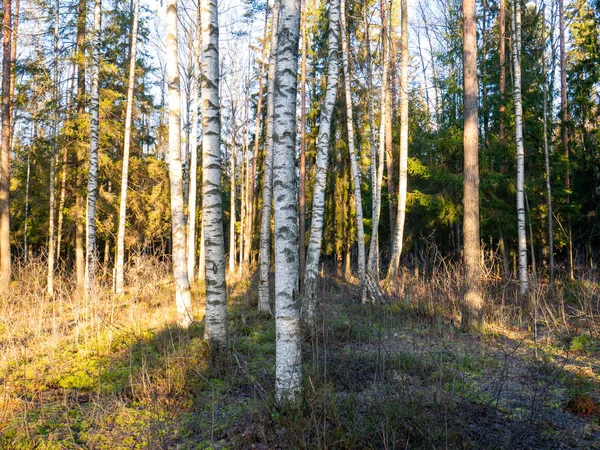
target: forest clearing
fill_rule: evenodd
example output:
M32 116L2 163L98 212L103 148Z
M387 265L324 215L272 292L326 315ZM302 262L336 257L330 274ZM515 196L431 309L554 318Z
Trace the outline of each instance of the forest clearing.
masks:
M600 0L160 0L2 0L3 31L0 172L0 449L426 449L600 449Z

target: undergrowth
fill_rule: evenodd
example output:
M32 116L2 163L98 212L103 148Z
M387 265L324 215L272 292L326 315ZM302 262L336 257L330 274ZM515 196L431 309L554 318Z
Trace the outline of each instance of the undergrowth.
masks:
M148 257L129 269L128 290L124 296L112 296L107 281L100 280L91 301L86 302L66 278L57 277L55 298L44 296L44 263L38 260L18 269L11 289L0 304L0 447L10 449L253 448L558 448L562 445L591 449L599 434L598 411L600 370L597 322L598 283L563 285L551 299L540 285L527 305L520 304L510 285L489 281L486 311L489 325L481 335L468 335L458 330L460 289L454 267L440 265L427 281L411 276L390 287L388 305L360 304L356 285L336 278L323 277L319 290L320 304L318 326L303 339L304 385L302 397L296 405L279 405L274 398L275 328L272 315L257 311L256 276L228 280L229 350L219 359L212 358L204 338L202 285L193 287L195 322L185 330L176 325L168 264Z

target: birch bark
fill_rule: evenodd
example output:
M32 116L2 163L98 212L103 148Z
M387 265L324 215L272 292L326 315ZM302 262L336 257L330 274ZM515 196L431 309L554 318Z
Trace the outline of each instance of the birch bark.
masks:
M337 96L339 69L339 58L338 51L339 47L340 7L339 0L331 0L329 10L328 55L328 70L325 95L321 108L319 131L317 141L317 148L315 166L315 175L311 225L304 280L304 302L303 307L304 319L310 327L314 324L316 304L316 288L324 222L325 198L326 183L328 166L328 153L330 142L331 120Z
M396 277L399 266L400 258L402 250L406 208L407 186L408 140L408 40L408 17L407 0L401 0L401 65L400 88L400 119L401 117L400 138L399 179L397 220L395 226L395 233L393 242L391 259L386 279L391 280Z
M273 173L273 131L274 97L274 89L276 69L276 62L278 43L278 34L279 12L280 0L275 0L273 6L272 17L271 46L269 60L267 98L266 150L264 166L263 189L263 207L261 221L260 248L260 269L259 300L258 309L261 311L270 311L270 297L269 280L270 274L271 232Z
M190 287L186 263L186 241L183 190L181 151L181 115L180 84L178 64L178 13L176 0L168 0L166 6L166 65L168 89L169 123L169 169L172 227L172 262L176 288L176 298L177 317L179 324L183 327L188 327L192 320L191 299Z
M526 294L528 289L526 226L524 194L524 160L525 156L524 152L523 133L523 113L521 83L521 67L520 60L521 52L520 48L521 42L521 12L519 0L513 0L512 30L513 36L512 43L514 83L515 123L516 137L517 159L517 197L518 241L518 269L520 285L520 292L522 296Z
M94 10L94 22L92 46L92 64L91 87L90 118L90 139L89 162L87 191L86 224L86 246L85 279L84 284L86 295L89 295L91 287L95 280L95 275L97 260L96 237L96 206L98 186L98 161L99 105L99 84L101 17L102 13L101 8L101 0L96 0Z
M295 156L297 81L300 14L300 0L282 0L280 4L273 121L273 174L275 266L276 372L275 386L277 399L281 401L296 401L301 388L302 373L301 356L298 257L298 215L296 189Z
M226 294L224 243L222 209L221 168L221 132L219 86L219 33L217 0L201 0L201 16L202 102L202 162L203 166L202 201L206 273L205 279L206 293L206 301L205 332L206 338L218 347L225 347L227 342Z
M352 175L356 213L358 249L358 276L361 286L361 295L363 302L366 298L365 283L365 252L364 233L360 171L358 164L354 140L353 115L349 61L348 31L346 17L346 7L345 0L341 0L340 10L342 49L342 55L347 121L348 146Z
M117 246L115 270L115 294L122 294L124 291L124 249L127 196L129 163L131 136L131 127L133 111L136 57L139 10L139 0L134 0L133 20L131 42L130 61L126 110L123 155L121 186L118 229L117 234Z

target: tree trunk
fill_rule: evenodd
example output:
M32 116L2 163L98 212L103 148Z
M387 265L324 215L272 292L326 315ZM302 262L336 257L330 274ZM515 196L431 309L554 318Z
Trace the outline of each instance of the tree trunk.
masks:
M274 103L274 89L276 69L276 61L278 45L278 28L279 10L280 4L279 0L275 0L273 5L272 18L271 45L269 61L267 99L266 151L265 156L263 182L263 208L261 220L260 251L260 269L259 300L258 309L261 311L270 311L270 297L269 280L270 276L271 230L273 175L273 125Z
M133 21L132 27L129 74L125 123L123 155L121 185L119 214L119 218L117 236L117 248L115 270L115 294L122 294L124 291L124 250L125 231L128 176L131 136L131 127L133 111L135 76L138 25L139 13L139 0L134 0Z
M506 72L506 67L505 60L506 62L505 47L505 26L506 21L505 16L505 0L499 0L499 13L498 17L499 25L499 54L500 76L499 82L500 100L501 102L499 112L499 137L501 146L505 146L505 130L504 117L506 110L504 96L505 92Z
M369 120L369 139L370 161L371 202L371 207L372 217L375 217L375 208L377 196L377 183L376 160L377 160L375 143L374 138L374 118L372 94L372 69L371 52L370 27L369 20L367 16L368 9L366 1L363 6L364 12L366 51L366 63L367 77L366 81L367 91L366 93L367 97Z
M266 56L269 7L265 7L265 14L263 36L263 45L261 57L261 71L259 77L259 92L256 116L256 126L255 131L253 155L251 173L249 180L248 197L247 214L246 227L244 232L246 244L244 248L244 263L247 265L250 261L250 255L252 248L252 230L254 222L254 198L256 186L256 175L258 159L258 151L260 134L260 129L262 114L262 107L264 88L264 74L266 66Z
M300 187L299 198L299 263L300 293L304 294L304 288L306 264L306 245L305 241L306 237L306 157L306 74L307 46L306 42L307 38L306 21L306 0L301 4L301 28L302 36L301 59L301 92L300 96L301 114L300 128L301 132L300 154L299 183Z
M276 345L276 373L275 382L276 398L281 401L296 401L301 389L302 378L299 294L298 253L298 238L295 160L296 110L299 31L300 19L300 0L282 0L280 4L273 121L273 195L274 201L275 289Z
M513 34L512 43L514 83L515 121L516 137L517 159L517 207L518 229L518 251L520 290L522 296L526 295L528 288L526 227L524 195L524 159L523 126L523 116L521 86L520 46L521 42L521 15L520 4L518 0L513 0L512 29Z
M235 269L236 250L235 231L236 215L235 196L236 192L235 173L236 165L235 160L237 127L236 122L236 102L232 94L232 120L231 133L232 137L230 163L231 168L230 185L230 219L229 242L229 273L233 276ZM234 73L234 91L237 91L237 77Z
M83 143L77 142L75 154L76 177L75 186L75 209L74 213L75 229L75 249L77 289L81 292L84 288L85 268L84 237L84 223L83 204L84 202L82 193L84 172L83 167ZM77 120L78 130L81 134L82 119L85 113L85 51L84 47L86 30L87 0L79 0L76 39L78 72L77 75Z
M408 120L408 17L407 0L401 0L401 64L400 93L401 99L400 112L401 118L400 141L399 178L398 199L398 211L390 263L387 276L388 281L395 278L399 267L401 253L402 251L406 208L407 186L408 144L408 129L409 125Z
M545 174L548 215L548 259L549 281L551 293L554 289L554 252L553 229L553 210L551 182L550 150L548 140L548 104L547 69L546 54L545 47L542 54L543 88L543 122L544 144ZM543 15L544 45L546 40L545 11L545 5Z
M561 140L563 148L564 157L566 162L565 187L567 194L566 198L568 222L567 233L568 246L567 249L569 278L573 281L574 277L573 244L572 237L571 220L569 208L570 202L570 165L568 124L569 120L567 92L566 69L565 32L565 26L564 17L565 13L563 0L558 0L559 6L558 16L559 14L560 65L561 91Z
M96 235L96 206L98 186L97 174L98 170L99 110L99 77L100 55L101 11L101 0L96 0L94 11L94 24L92 46L92 74L90 112L90 141L87 195L86 222L86 254L85 277L85 286L86 295L89 294L91 287L95 280L95 274L97 262Z
M178 13L176 0L168 0L166 6L166 62L168 89L169 117L169 170L171 205L172 229L172 259L173 269L176 286L176 302L178 322L183 327L188 327L192 320L191 299L190 287L186 262L186 242L182 171L180 127L181 115L180 87L178 63Z
M328 53L328 65L327 80L325 96L322 102L317 143L316 163L310 234L306 265L303 308L304 318L309 327L314 326L316 305L316 289L324 223L325 199L332 114L335 106L337 95L339 71L339 56L338 52L339 46L340 6L339 0L331 0L329 10Z
M2 130L0 156L0 284L4 289L8 288L11 277L10 227L9 204L10 182L10 162L11 158L10 137L11 130L10 111L11 100L10 96L11 74L13 64L11 54L12 39L11 8L11 0L4 0L3 35L3 66L2 85Z
M340 15L341 25L342 55L346 108L349 158L350 159L354 192L354 196L356 211L358 250L358 276L361 286L361 298L364 302L366 298L365 247L361 187L361 178L360 169L358 165L360 160L356 153L354 139L353 114L349 60L348 30L346 21L345 0L341 0Z
M206 300L205 333L207 339L219 348L227 346L226 291L223 223L221 177L221 154L220 141L221 137L219 83L219 33L217 0L201 0L201 17L202 31L201 36L202 52L202 125L203 133L202 137L203 165L202 202L206 272Z
M464 265L465 305L462 320L463 329L480 329L483 324L483 297L481 283L482 270L481 265L479 207L478 121L478 89L477 66L476 9L475 0L463 0L463 10L464 22L463 29L464 105L464 188L463 205Z
M60 102L58 86L58 57L59 25L59 7L61 3L57 0L55 6L54 41L53 67L54 71L53 77L54 89L53 93L55 106L53 117L53 125L52 152L50 164L49 185L49 213L48 236L48 256L47 279L47 294L52 298L54 294L54 285L53 281L55 261L55 178L55 174L57 154L58 113L60 106ZM28 178L29 176L29 166L28 168ZM28 157L28 166L29 164L29 155Z
M187 264L189 281L192 282L195 268L196 230L197 188L198 144L198 111L200 106L199 99L199 84L201 79L200 70L200 42L201 36L200 5L198 0L198 8L196 20L196 31L192 46L193 58L192 102L192 124L190 138L190 149L191 153L190 160L189 180L188 209Z
M386 101L388 95L387 82L389 75L389 64L385 41L387 40L386 21L385 0L381 0L381 18L382 30L381 34L382 38L382 75L381 98L381 111L379 143L378 169L376 176L376 194L375 203L372 220L372 229L371 238L367 268L368 273L378 279L379 266L378 263L379 256L378 233L381 209L381 203L385 148L385 107Z

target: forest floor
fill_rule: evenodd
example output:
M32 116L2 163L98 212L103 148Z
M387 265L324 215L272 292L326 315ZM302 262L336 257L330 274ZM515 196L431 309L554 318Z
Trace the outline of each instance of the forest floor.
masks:
M451 301L427 288L432 284L414 280L387 305L361 304L356 285L335 277L324 277L320 284L320 317L318 331L304 337L304 395L296 407L278 405L274 398L275 326L271 315L257 312L256 278L230 279L228 314L230 339L228 355L211 359L203 334L202 320L185 330L175 326L173 296L167 265L156 264L153 272L130 270L131 287L126 296L114 297L102 288L86 303L70 290L68 282L58 282L58 294L53 301L43 296L43 267L19 271L10 294L0 302L0 448L180 449L413 448L510 449L600 448L600 342L594 322L568 316L569 304L562 303L563 316L548 306L535 322L531 313L513 314L508 321L492 310L486 330L476 335L459 332ZM203 317L203 303L199 286L193 290L197 318ZM598 303L599 284L589 285L590 301Z

